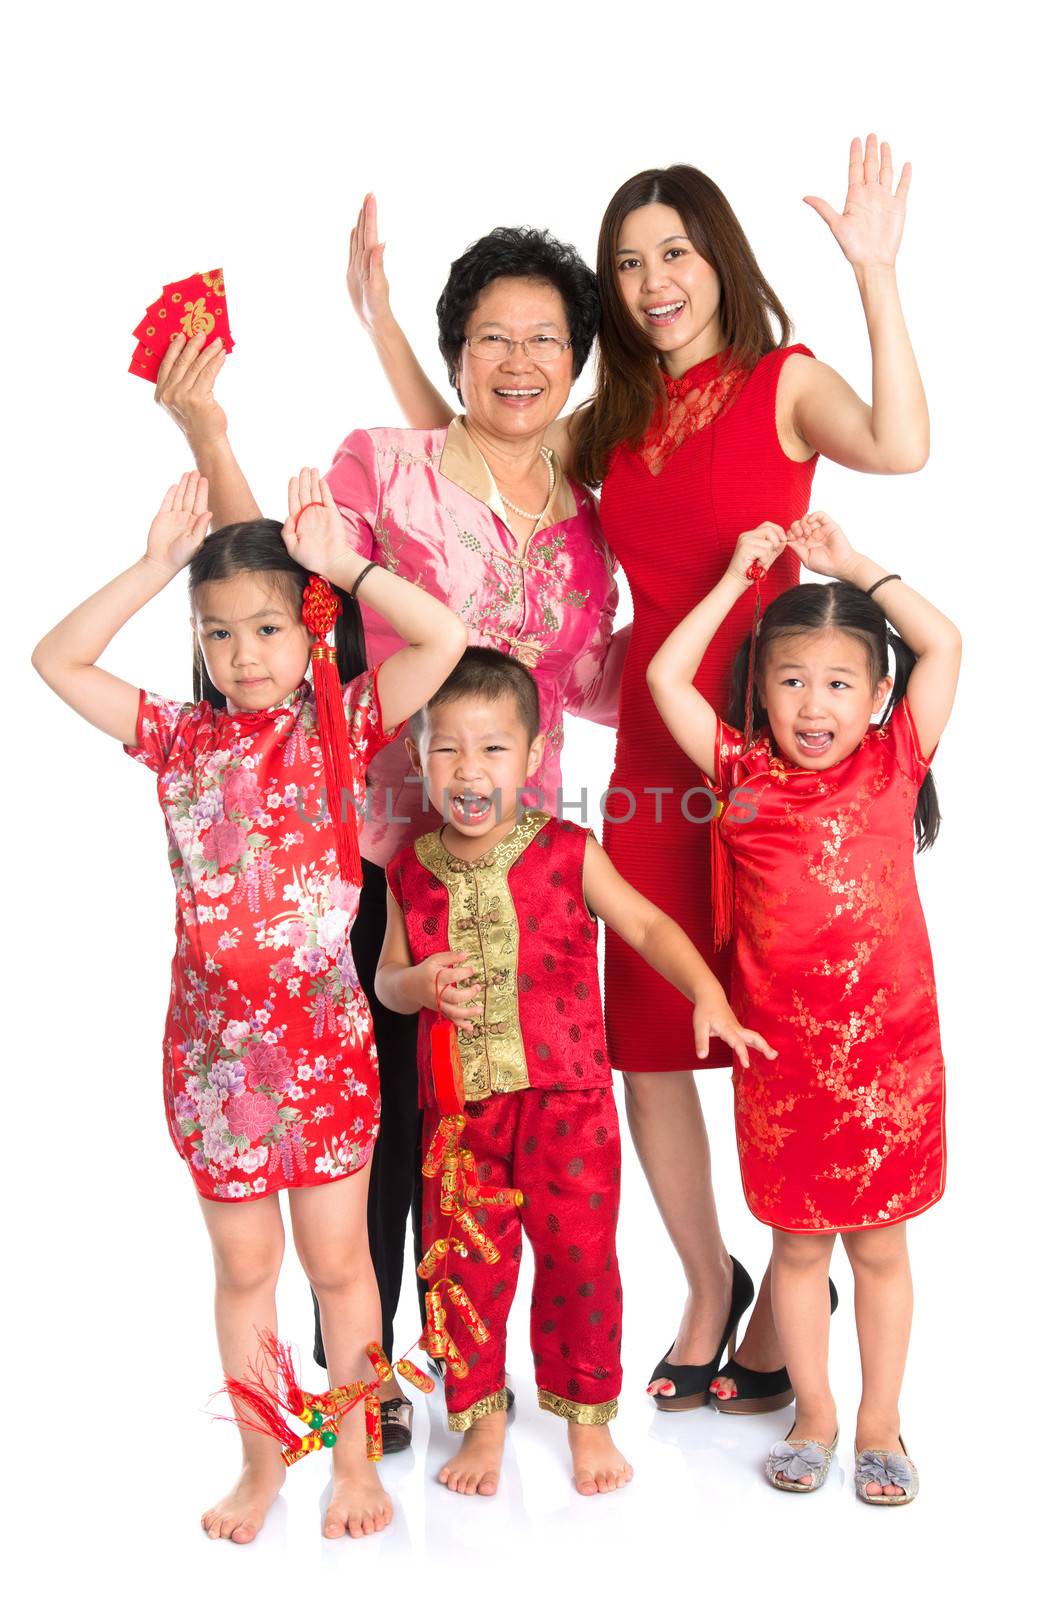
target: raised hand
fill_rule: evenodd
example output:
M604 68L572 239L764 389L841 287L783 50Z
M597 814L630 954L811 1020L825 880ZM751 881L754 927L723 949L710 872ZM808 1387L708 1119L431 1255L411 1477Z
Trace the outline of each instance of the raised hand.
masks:
M783 528L767 520L754 529L740 534L727 570L743 582L750 582L746 575L753 561L758 561L764 570L769 568L786 546L786 538Z
M202 543L211 519L207 503L208 483L197 471L191 471L183 475L178 484L168 489L161 506L149 529L146 554L148 559L171 575L186 566Z
M893 169L890 145L884 141L880 151L875 134L868 134L863 153L860 138L851 141L847 193L842 213L836 212L824 199L807 195L804 199L828 225L848 261L854 266L893 266L900 244L904 225L906 201L912 174L911 163L904 163L895 193L893 186Z
M816 511L807 514L792 524L787 533L787 544L796 551L802 564L810 571L831 578L844 577L858 558L839 524L822 512Z
M288 516L281 533L289 553L303 567L326 578L335 563L344 563L355 555L347 547L343 523L328 486L317 469L303 468L297 477L291 477L288 488ZM361 558L355 557L361 569L364 563Z
M178 333L172 339L160 367L154 396L158 404L167 411L195 448L224 436L227 430L226 415L213 394L215 380L223 365L227 354L220 338L204 348L205 333L199 333L187 342L183 334Z
M366 330L370 333L379 322L390 314L389 289L384 270L384 244L378 242L376 199L371 193L365 197L350 238L350 247L346 278L349 295L355 312Z

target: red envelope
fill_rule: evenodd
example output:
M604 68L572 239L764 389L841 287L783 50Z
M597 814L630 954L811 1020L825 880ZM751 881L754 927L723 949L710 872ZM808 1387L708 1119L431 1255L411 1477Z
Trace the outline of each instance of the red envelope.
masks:
M218 268L166 285L160 298L151 304L134 331L134 337L139 341L128 370L154 384L172 335L182 332L188 339L201 332L205 334L204 347L221 337L225 351L231 350L235 344L229 329L223 272Z
M169 312L168 321L173 322L172 333L180 331L188 339L201 332L205 334L204 348L221 336L225 349L232 350L234 343L229 326L223 272L219 267L164 286L163 301Z
M146 309L146 311L133 333L134 338L148 344L166 333L169 339L171 328L171 318L162 296ZM163 345L166 349L166 338Z
M154 347L149 347L139 342L134 352L128 371L150 382L155 384L163 357L163 352Z

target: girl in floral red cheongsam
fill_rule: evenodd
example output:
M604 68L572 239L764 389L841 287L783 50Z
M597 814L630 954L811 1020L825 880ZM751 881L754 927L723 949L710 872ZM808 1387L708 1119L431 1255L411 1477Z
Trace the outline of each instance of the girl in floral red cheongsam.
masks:
M466 629L441 603L350 550L329 491L316 471L290 481L288 521L239 523L208 536L207 481L191 472L169 491L150 529L145 555L56 626L37 647L33 664L62 699L156 774L177 893L176 947L164 1049L164 1093L169 1130L196 1183L216 1262L216 1328L225 1373L242 1378L258 1346L257 1330L276 1327L275 1286L284 1246L278 1190L288 1189L295 1244L318 1301L332 1386L373 1377L365 1347L379 1336L379 1309L367 1238L368 1163L378 1129L378 1077L370 1014L354 968L349 938L361 890L340 874L313 688L306 675L312 640L302 618L302 596L311 571L345 591L336 640L354 793L340 798L349 815L365 803L366 765L442 682L465 648ZM149 695L95 664L116 633L188 564L199 698L195 705ZM333 1451L333 1491L323 1530L328 1535L373 1533L388 1524L392 1508L364 1448L363 1407L347 1415ZM278 1443L242 1426L243 1472L233 1491L202 1517L209 1537L250 1542L284 1478ZM365 581L367 600L407 644L372 672L362 671L355 590Z
M945 1182L944 1081L932 961L913 868L913 827L920 848L933 842L940 821L929 765L951 710L958 677L961 639L953 623L898 578L852 550L837 524L814 513L784 529L768 522L741 536L724 577L654 655L647 677L662 717L685 752L708 777L720 801L713 843L713 893L719 937L732 930L732 1002L742 1025L762 1031L779 1053L734 1069L736 1132L746 1199L754 1214L773 1228L772 1306L797 1404L794 1430L769 1453L766 1475L775 1488L807 1493L823 1484L839 1434L828 1382L828 1263L838 1233L852 1265L863 1383L855 1440L857 1493L869 1505L910 1505L919 1483L900 1436L899 1395L911 1321L911 1280L904 1225L939 1199ZM729 723L694 688L695 673L718 626L741 595L787 547L812 571L839 582L795 586L775 598L737 659Z

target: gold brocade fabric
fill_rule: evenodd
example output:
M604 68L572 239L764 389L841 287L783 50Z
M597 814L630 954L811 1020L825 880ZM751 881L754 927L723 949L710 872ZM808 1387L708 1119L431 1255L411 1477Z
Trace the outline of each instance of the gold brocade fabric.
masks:
M618 1400L614 1399L597 1404L585 1404L565 1399L547 1390L538 1388L538 1404L540 1409L550 1412L566 1420L584 1425L606 1425L616 1417L618 1412Z
M423 837L414 843L418 860L446 887L449 898L448 931L455 949L466 951L482 988L483 1016L470 1035L459 1029L458 1040L463 1070L466 1102L481 1101L493 1093L507 1093L530 1086L520 1023L517 988L520 930L507 880L511 867L550 819L545 812L532 811L494 848L470 863L448 853L438 832Z
M486 1416L508 1409L508 1389L504 1387L494 1393L486 1396L460 1412L447 1412L447 1423L449 1430L455 1432L465 1432L478 1420Z

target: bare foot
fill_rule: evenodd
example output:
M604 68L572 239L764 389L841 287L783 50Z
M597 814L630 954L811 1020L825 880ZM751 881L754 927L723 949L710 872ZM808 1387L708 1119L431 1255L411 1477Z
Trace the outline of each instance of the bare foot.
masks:
M382 1531L391 1522L393 1513L391 1500L384 1489L374 1465L365 1459L346 1463L334 1458L332 1465L332 1491L323 1526L324 1537L333 1539L346 1535L356 1538Z
M469 1495L493 1496L497 1491L503 1454L508 1413L499 1411L477 1419L465 1433L457 1453L452 1460L444 1465L438 1476L440 1482L453 1492Z
M630 1482L633 1476L633 1469L614 1444L608 1425L586 1425L568 1422L568 1440L571 1453L575 1487L580 1494L588 1496L614 1491Z
M270 1507L278 1494L286 1475L286 1469L276 1453L246 1463L233 1490L202 1515L200 1523L210 1539L226 1538L238 1544L250 1543L259 1531Z

